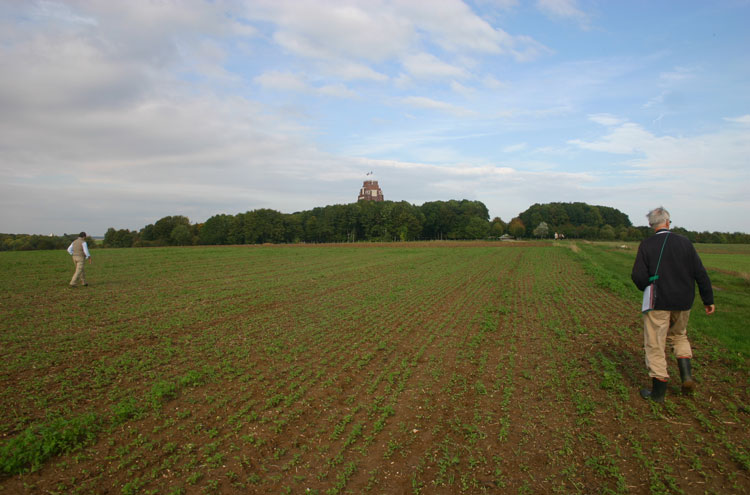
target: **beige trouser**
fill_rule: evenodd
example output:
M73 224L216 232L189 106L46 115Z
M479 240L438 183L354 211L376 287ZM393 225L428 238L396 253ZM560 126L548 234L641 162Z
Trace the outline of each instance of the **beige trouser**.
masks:
M70 282L70 286L74 286L79 279L82 285L86 283L85 278L84 268L85 262L85 257L73 255L73 260L75 264L75 272Z
M671 347L677 358L692 358L692 351L687 336L687 325L691 311L672 311L654 310L644 314L644 344L646 365L649 370L649 377L665 380L669 378L665 353L667 343Z

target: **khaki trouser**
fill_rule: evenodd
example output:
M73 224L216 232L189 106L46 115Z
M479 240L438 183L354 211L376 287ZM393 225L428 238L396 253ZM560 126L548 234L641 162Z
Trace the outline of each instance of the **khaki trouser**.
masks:
M654 310L644 314L644 344L646 365L649 370L649 377L665 380L669 378L665 353L667 344L671 347L677 358L692 358L692 350L687 337L687 325L691 311L672 311Z
M86 284L85 277L84 269L85 261L85 256L80 256L74 255L73 260L75 264L75 272L70 282L71 287L77 284L75 283L80 279L81 284Z

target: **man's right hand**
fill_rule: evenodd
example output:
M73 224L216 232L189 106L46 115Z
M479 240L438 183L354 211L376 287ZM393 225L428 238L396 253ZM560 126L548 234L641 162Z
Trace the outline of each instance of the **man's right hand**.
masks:
M715 311L715 305L713 304L709 305L706 305L705 307L705 311L707 315L710 315L714 313Z

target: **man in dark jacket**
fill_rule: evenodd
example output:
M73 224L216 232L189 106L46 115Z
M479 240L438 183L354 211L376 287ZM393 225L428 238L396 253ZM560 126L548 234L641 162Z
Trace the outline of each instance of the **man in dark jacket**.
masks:
M642 389L640 393L643 398L663 402L669 377L665 352L666 344L670 345L675 353L682 381L682 394L691 394L695 386L691 373L692 350L687 337L687 324L695 296L695 284L697 283L706 314L713 314L715 309L711 282L698 254L688 238L668 231L671 224L669 212L660 206L647 214L649 225L655 230L655 234L641 242L632 270L631 277L636 286L642 291L653 282L655 295L653 310L644 311L644 343L646 362L652 382L652 390Z

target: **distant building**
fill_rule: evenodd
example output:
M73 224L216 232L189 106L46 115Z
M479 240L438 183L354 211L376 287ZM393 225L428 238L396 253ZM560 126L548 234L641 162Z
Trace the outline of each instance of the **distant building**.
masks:
M365 180L361 189L358 197L358 201L362 200L369 201L384 201L384 197L382 191L378 185L378 181L374 180Z

